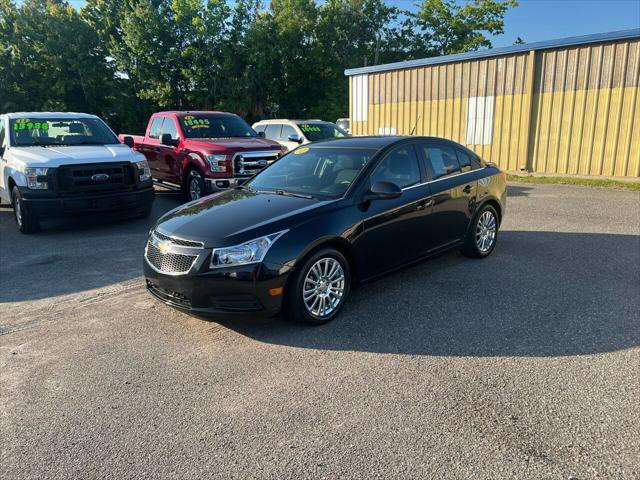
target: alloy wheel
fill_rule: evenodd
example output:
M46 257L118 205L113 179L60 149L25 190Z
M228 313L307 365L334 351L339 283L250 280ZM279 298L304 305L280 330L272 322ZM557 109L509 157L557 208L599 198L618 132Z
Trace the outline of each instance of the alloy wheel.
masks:
M305 277L302 290L303 300L305 307L310 314L317 318L325 318L335 312L344 298L345 288L345 274L342 266L339 261L334 258L329 257L325 257L320 259L312 265Z
M19 227L22 227L22 223L23 219L22 214L21 203L19 199L14 197L14 212L16 220L17 223Z
M189 185L189 189L190 195L191 200L196 200L200 198L201 197L200 178L199 176L193 176L190 181Z
M490 251L495 241L497 226L496 217L490 209L483 212L478 220L476 230L476 244L479 251L484 254Z

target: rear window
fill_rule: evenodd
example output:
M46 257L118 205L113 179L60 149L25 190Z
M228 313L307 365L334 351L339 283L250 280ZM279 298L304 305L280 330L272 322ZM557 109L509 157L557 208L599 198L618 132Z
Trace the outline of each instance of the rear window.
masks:
M333 123L325 122L315 122L313 123L302 123L296 124L300 129L306 138L311 142L333 138L349 136L348 133Z

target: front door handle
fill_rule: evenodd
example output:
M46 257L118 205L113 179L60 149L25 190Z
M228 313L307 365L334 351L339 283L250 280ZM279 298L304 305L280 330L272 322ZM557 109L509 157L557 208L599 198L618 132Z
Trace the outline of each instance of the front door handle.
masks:
M422 201L418 203L416 209L419 210L423 210L434 205L434 201L433 199L429 199L426 201Z
M472 185L468 184L470 185L466 185L463 189L463 192L468 194L469 193L470 193L472 189Z

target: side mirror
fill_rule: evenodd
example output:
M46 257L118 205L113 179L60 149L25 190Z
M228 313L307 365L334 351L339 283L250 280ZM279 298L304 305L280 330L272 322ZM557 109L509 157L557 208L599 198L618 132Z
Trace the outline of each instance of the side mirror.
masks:
M382 199L392 199L400 197L402 193L402 191L399 186L391 182L383 181L379 181L374 183L371 187L370 191L365 195L365 200Z
M295 142L299 143L300 145L303 141L303 140L299 135L294 133L295 134L290 134L288 137L288 141Z
M171 146L177 146L179 140L171 138L171 134L166 133L161 135L160 142L162 145Z
M124 136L122 140L124 141L122 142L130 148L133 148L135 143L133 137L129 136Z
M262 138L266 138L265 132L263 131L259 131L258 133L257 131L258 137Z

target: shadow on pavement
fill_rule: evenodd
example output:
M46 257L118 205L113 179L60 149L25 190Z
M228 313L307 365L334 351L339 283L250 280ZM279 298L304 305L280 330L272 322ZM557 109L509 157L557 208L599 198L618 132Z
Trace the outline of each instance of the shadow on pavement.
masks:
M469 260L457 253L452 253L392 275L353 291L342 313L334 322L318 327L308 327L277 319L267 322L227 320L221 323L233 330L262 342L302 348L417 355L456 356L519 356L530 357L586 355L637 347L640 342L640 236L629 235L504 231L493 255L485 260Z
M121 219L100 216L48 221L40 232L29 235L22 235L15 226L12 208L3 206L0 212L0 303L27 301L74 293L105 286L139 277L142 273L142 255L148 230L158 217L182 203L180 195L172 192L157 192L151 217L144 219Z

